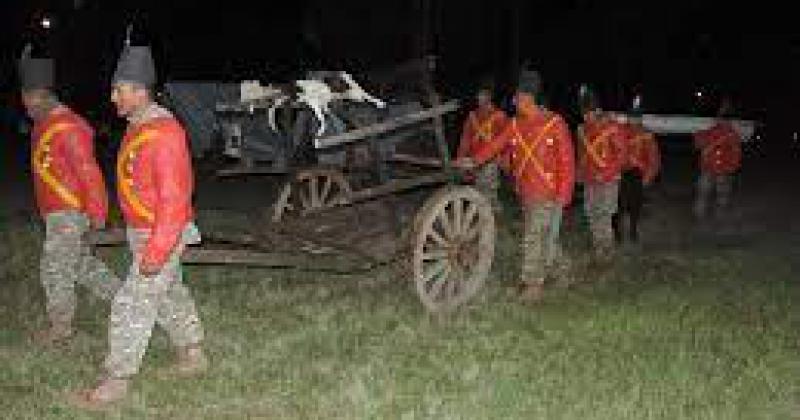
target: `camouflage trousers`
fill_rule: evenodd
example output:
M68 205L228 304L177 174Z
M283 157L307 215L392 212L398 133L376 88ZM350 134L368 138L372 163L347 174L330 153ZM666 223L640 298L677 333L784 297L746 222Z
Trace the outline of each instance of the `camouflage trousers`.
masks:
M48 214L45 218L46 234L40 264L40 280L43 286L46 298L46 307L49 320L52 326L71 327L77 304L75 285L80 284L87 288L95 295L109 302L121 285L120 280L98 259L92 255L90 248L84 240L84 235L90 228L89 219L85 215L75 211L63 211Z
M595 254L600 257L609 257L614 248L614 234L612 221L613 215L617 212L618 202L619 180L606 183L593 183L585 185L585 210L589 221L589 225L592 236L592 240Z
M729 208L733 177L732 175L721 175L701 174L697 182L697 189L693 211L696 218L701 219L705 217L708 209L708 205L712 195L715 195L715 212L717 216L721 215Z
M488 162L479 169L476 174L475 186L485 197L489 199L495 212L500 209L500 205L498 193L500 182L500 169L496 162Z
M525 209L522 242L522 263L520 275L522 281L543 279L549 275L553 275L565 263L558 239L563 213L562 207L556 203L537 203Z
M150 232L145 230L128 229L128 241L134 256L133 262L127 279L116 295L112 304L108 334L109 352L105 360L104 367L106 375L115 378L127 378L137 373L152 333L153 327L157 323L165 329L174 346L183 347L200 343L204 334L194 302L187 287L182 282L182 274L180 258L186 245L200 242L199 233L192 223L185 230L179 243L157 275L150 277L140 275L138 263L141 249L149 238Z

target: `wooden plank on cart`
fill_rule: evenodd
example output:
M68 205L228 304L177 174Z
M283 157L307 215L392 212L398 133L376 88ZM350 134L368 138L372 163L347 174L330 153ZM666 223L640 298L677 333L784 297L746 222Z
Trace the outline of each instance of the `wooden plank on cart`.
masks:
M299 245L295 251L283 250L265 251L258 248L258 238L245 235L239 235L226 238L218 238L212 239L209 245L197 246L189 246L181 257L182 263L200 265L238 265L255 267L292 268L343 273L352 273L371 269L375 265L375 261L361 256L344 253L332 247L317 244L310 241L305 241L305 245ZM112 246L125 244L125 231L121 229L111 229L105 231L93 232L86 237L90 244L97 246ZM238 249L210 248L221 243Z
M351 198L351 202L355 202L372 199L381 196L408 190L423 186L440 184L448 182L453 176L446 172L438 172L431 174L412 178L402 179L394 179L374 187L358 190L352 193Z
M183 263L195 265L236 265L271 268L293 268L344 273L352 273L372 269L372 262L361 259L339 254L317 254L312 257L305 253L286 253L268 252L234 249L216 249L194 248L190 247L184 253L181 259Z
M413 113L394 118L389 120L345 132L341 134L314 139L314 144L315 148L320 149L346 144L381 134L403 127L411 125L435 118L454 111L459 108L459 102L456 100L450 100L444 104Z
M406 163L414 165L430 167L435 168L442 168L444 165L440 158L436 158L424 156L419 156L408 154L400 153L396 153L387 158L393 162Z

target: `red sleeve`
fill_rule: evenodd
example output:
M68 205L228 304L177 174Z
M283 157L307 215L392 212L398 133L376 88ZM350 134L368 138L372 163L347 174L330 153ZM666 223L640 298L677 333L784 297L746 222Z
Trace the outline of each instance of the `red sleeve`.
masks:
M566 206L571 202L573 194L575 181L575 159L573 143L569 129L563 119L559 118L556 128L557 132L557 137L558 151L557 162L559 170L562 171L563 176L559 177L560 181L557 190L559 202L562 206Z
M106 220L108 207L108 198L103 176L95 158L91 133L77 133L73 131L66 134L66 139L64 143L65 153L76 180L78 181L83 209L92 220L95 225L100 226L104 225Z
M154 178L153 183L156 190L156 201L154 209L155 220L152 233L144 249L142 259L144 264L154 267L159 267L163 265L176 245L185 227L188 215L186 213L191 207L192 183L191 161L186 143L186 138L182 130L164 130L164 135L153 143L154 147L152 159Z
M479 166L492 159L503 151L514 137L515 133L516 119L511 118L507 121L497 135L489 141L481 142L473 152L473 158Z
M649 185L655 179L661 168L661 161L659 147L656 139L654 135L650 134L646 140L646 145L647 149L646 151L649 162L648 168L649 168L648 172L645 177L644 184Z

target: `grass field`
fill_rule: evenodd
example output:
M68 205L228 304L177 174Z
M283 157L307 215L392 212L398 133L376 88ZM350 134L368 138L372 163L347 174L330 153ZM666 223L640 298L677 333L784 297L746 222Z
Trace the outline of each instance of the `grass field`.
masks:
M578 283L567 289L551 288L545 302L535 307L520 304L509 292L514 277L516 250L507 225L501 232L493 278L484 296L467 309L445 320L426 317L409 284L398 280L387 267L363 276L332 276L301 271L187 267L186 277L202 313L212 367L204 378L190 381L158 380L154 370L171 362L169 342L160 330L155 334L140 375L136 378L130 398L105 416L126 419L272 418L288 419L789 419L797 401L798 353L800 318L796 305L800 292L791 262L771 252L732 248L724 250L659 250L624 256L608 272L590 276L580 264L574 270ZM41 350L26 344L26 335L43 322L42 298L36 271L39 234L27 224L5 223L0 230L0 417L42 419L104 418L72 410L62 402L65 391L92 383L105 350L106 305L81 292L78 338L60 350ZM104 254L119 273L125 269L125 255L119 250ZM577 234L569 239L578 244L583 239Z

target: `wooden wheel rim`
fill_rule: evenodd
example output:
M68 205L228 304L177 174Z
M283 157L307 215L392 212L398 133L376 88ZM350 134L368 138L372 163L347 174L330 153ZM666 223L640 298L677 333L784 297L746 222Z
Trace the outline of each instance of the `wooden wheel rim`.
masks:
M412 273L418 295L424 306L431 312L439 312L452 310L469 301L483 286L490 271L494 253L495 233L494 217L490 202L476 190L467 186L448 186L438 191L426 201L416 218L414 234L412 238Z

